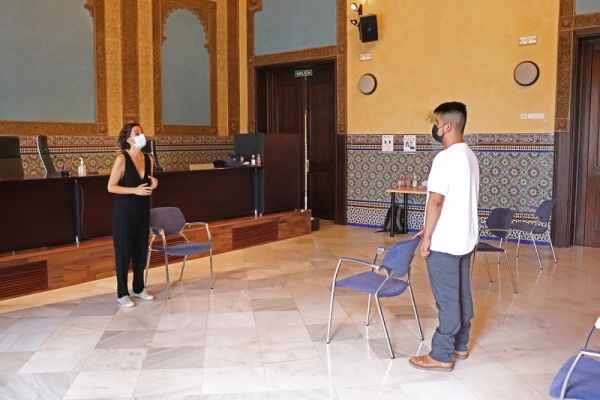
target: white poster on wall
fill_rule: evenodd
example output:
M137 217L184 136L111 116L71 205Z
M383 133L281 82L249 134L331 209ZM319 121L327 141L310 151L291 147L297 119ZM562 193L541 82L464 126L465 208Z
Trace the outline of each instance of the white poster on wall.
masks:
M416 151L416 135L404 135L404 152L407 153L415 153Z
M382 152L392 152L394 151L393 146L393 135L382 135Z

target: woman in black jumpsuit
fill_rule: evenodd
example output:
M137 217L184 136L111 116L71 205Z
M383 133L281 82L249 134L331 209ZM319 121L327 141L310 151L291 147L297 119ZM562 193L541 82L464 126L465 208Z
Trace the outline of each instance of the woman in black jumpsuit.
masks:
M143 275L145 267L149 233L150 205L150 196L159 183L152 175L154 163L152 157L141 151L146 142L140 126L134 123L124 125L120 133L118 140L123 151L116 159L108 182L108 191L117 194L112 217L113 239L114 244L118 302L125 307L132 307L136 305L129 296L127 280L130 259L133 267L133 296L147 300L151 300L155 297L148 293L144 287Z

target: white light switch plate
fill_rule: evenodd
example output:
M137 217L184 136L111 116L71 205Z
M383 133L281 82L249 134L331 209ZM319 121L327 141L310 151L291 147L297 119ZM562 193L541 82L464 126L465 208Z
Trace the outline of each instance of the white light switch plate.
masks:
M531 113L527 114L527 119L536 120L542 120L545 118L545 114L543 113Z

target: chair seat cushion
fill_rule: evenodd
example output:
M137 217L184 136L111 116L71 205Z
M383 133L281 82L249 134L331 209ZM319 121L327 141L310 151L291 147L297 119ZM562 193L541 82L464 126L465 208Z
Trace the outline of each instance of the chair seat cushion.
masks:
M201 253L209 250L212 246L208 243L180 243L182 244L167 245L166 254L172 256L184 256ZM153 246L153 249L159 251L164 251L162 246Z
M385 279L385 275L379 274L372 272L365 272L345 278L336 282L336 287L344 287L358 291L374 295L379 287ZM405 291L408 286L408 283L402 280L392 278L387 281L382 289L379 293L379 297L391 297L399 295Z
M574 371L569 380L566 393L566 398L589 399L596 399L600 398L600 368L600 362L590 357L583 356L577 364ZM568 372L576 357L577 356L573 356L564 364L555 377L550 387L550 395L557 398L560 397L562 386Z
M518 230L529 233L533 232L535 234L542 234L544 233L549 229L545 226L537 226L533 224L525 222L517 222L510 225L511 229Z
M476 252L505 252L505 249L498 247L496 247L488 243L484 242L478 242L476 248Z

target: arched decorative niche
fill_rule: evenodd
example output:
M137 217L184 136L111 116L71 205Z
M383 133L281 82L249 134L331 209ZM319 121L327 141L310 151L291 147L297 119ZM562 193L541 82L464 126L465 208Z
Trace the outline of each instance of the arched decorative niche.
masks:
M88 0L81 4L81 10L73 9L71 17L79 18L85 15L93 21L93 42L90 42L89 47L78 48L71 48L72 51L93 51L93 66L95 70L91 78L93 82L84 81L92 87L94 92L91 96L94 103L90 106L95 109L95 116L81 118L81 115L69 115L70 108L66 107L59 109L65 114L53 122L52 117L48 119L44 116L30 119L0 120L0 135L69 135L73 136L80 135L107 135L107 89L105 39L105 0ZM47 68L54 68L55 75L65 77L65 68L53 64ZM51 93L59 98L66 98L73 97L73 92L65 90L59 93ZM49 81L47 86L42 82L40 90L53 87L53 82ZM77 45L82 46L81 38L73 38ZM46 18L43 22L47 24L53 24ZM48 107L57 107L57 104L49 104ZM51 3L44 5L51 8ZM69 83L77 82L74 78ZM78 6L76 2L72 5ZM48 77L54 74L47 74ZM53 9L55 15L57 11ZM31 85L31 81L26 83ZM43 23L39 25L43 27Z
M164 0L153 2L154 95L155 134L170 135L217 135L217 102L216 19L216 4L206 0L184 0L172 1ZM178 93L176 88L164 90L163 83L170 84L176 83L180 87L185 87L186 83L177 74L189 67L172 58L177 58L177 51L189 51L191 50L199 54L182 54L183 58L201 60L204 55L208 61L208 80L205 85L208 89L209 110L193 109L194 105L184 104L194 90L202 90L202 86L195 82L190 81L180 94L183 98L176 104L172 104ZM170 31L173 36L172 40L184 39L186 33L198 37L174 47L178 48L163 47L168 39L164 34ZM188 80L203 72L192 69L188 70ZM171 59L165 61L162 53ZM179 28L187 31L178 33ZM194 16L197 20L197 25L193 20ZM203 40L204 46L198 46ZM205 49L208 54L201 54ZM166 106L165 101L170 101Z

